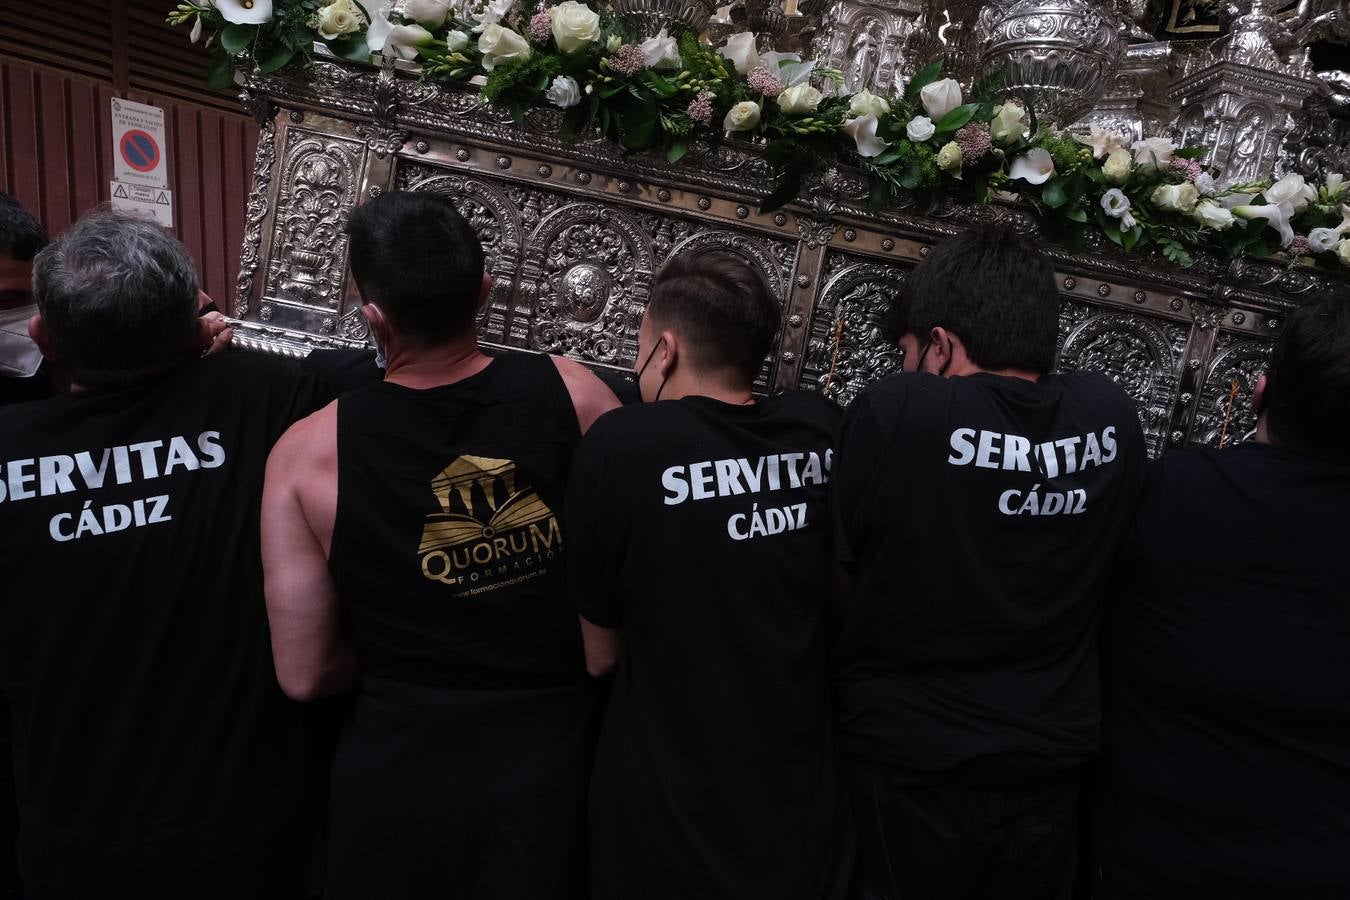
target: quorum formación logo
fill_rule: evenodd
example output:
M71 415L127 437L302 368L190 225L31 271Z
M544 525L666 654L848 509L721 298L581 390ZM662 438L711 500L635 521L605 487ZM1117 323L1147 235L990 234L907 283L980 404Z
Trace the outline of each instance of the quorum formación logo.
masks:
M562 550L562 535L556 516L530 485L521 480L514 461L465 454L453 460L430 484L441 510L427 515L419 548L423 576L450 585L477 585L489 590L501 586L501 581L516 581L523 571L540 569L543 563L555 557Z

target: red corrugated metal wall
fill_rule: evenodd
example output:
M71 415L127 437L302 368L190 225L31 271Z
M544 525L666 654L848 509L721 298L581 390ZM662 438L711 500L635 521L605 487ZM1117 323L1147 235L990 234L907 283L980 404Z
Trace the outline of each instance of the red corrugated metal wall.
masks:
M165 109L167 157L174 200L175 233L197 260L204 289L225 308L232 299L246 200L251 183L257 127L248 117L227 111L232 101L197 90L202 66L200 50L188 44L185 30L170 30L160 22L168 3L132 3L102 22L89 22L89 4L78 4L87 13L83 20L62 15L59 4L32 5L65 22L80 21L102 33L107 43L95 51L97 33L85 36L92 52L84 53L74 38L54 33L48 41L34 40L11 20L0 23L0 190L11 193L37 215L51 234L59 233L88 208L109 198L112 159L109 104L114 95ZM68 64L62 62L64 52L72 55Z

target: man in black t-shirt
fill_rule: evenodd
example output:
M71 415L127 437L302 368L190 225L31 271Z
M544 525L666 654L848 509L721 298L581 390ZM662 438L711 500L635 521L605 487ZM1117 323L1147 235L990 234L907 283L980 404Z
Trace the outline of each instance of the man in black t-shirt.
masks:
M1229 449L1197 448L1169 453L1154 463L1121 561L1119 589L1108 602L1103 628L1104 746L1095 806L1098 897L1108 900L1341 898L1350 894L1350 555L1350 291L1302 306L1289 316L1252 400L1259 414L1254 440Z
M257 526L265 451L290 423L318 404L311 383L291 362L251 355L201 356L213 337L212 325L197 317L197 279L186 250L152 222L102 210L84 218L36 257L33 284L40 316L33 333L45 356L71 375L72 393L0 409L0 684L12 707L20 830L20 864L27 898L276 898L297 896L308 830L306 771L299 710L280 693L268 651Z
M840 555L854 577L834 666L843 742L848 751L859 840L859 883L864 897L886 900L1067 897L1074 873L1078 778L1100 745L1095 626L1112 561L1137 495L1144 462L1144 445L1134 408L1126 396L1104 376L1080 373L1053 376L1058 302L1053 271L1035 247L1001 229L977 229L937 245L907 279L908 324L903 327L904 372L868 388L849 409L841 431L834 484Z
M708 900L834 900L846 892L852 849L845 796L837 780L828 686L827 619L833 570L826 499L838 409L818 395L794 392L756 401L751 388L780 324L780 309L760 274L737 255L714 253L681 258L669 263L656 282L639 333L639 387L646 402L605 415L584 439L569 486L565 521L569 544L569 573L592 674L618 669L601 736L591 791L592 880L595 900L690 898Z

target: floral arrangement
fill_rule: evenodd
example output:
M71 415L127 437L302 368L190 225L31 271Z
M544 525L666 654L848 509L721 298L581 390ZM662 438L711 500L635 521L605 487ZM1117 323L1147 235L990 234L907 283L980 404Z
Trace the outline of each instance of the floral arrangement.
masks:
M752 33L733 34L715 50L691 33L631 36L606 14L576 0L482 0L462 19L447 0L407 0L392 21L385 0L191 0L170 12L169 23L192 26L191 38L216 49L209 76L218 87L228 84L240 57L268 73L310 53L316 39L340 57L368 61L372 52L420 62L424 78L455 82L483 75L483 97L522 118L527 106L546 103L564 110L564 138L595 129L632 151L661 150L675 163L695 140L715 142L729 135L761 142L778 182L761 207L769 211L796 198L806 177L838 163L859 166L869 175L873 207L886 207L901 190L930 207L946 197L979 203L1018 199L1035 211L1045 237L1073 248L1092 224L1126 251L1153 245L1179 266L1189 265L1200 248L1229 256L1285 254L1350 267L1350 192L1339 174L1316 186L1296 174L1235 185L1197 161L1205 151L1178 147L1162 136L1133 141L1095 126L1084 136L1037 124L1035 110L1000 97L1000 78L985 79L966 96L937 60L916 74L899 97L880 97L867 91L827 97L821 88L842 83L841 74L789 53L758 52Z

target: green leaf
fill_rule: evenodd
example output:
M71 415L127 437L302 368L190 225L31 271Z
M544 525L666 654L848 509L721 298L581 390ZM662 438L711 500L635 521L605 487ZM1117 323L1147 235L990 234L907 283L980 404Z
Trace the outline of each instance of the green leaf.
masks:
M667 152L667 160L671 163L677 163L688 152L688 142L682 139L673 142Z
M936 59L925 66L913 77L906 88L904 96L906 100L912 100L919 95L922 88L937 80L941 74L943 64L941 59Z
M1185 159L1200 159L1207 155L1208 149L1201 147L1194 148L1178 148L1173 151L1173 155Z
M297 55L297 51L283 44L276 44L255 56L255 63L260 71L264 73L272 73L287 65Z
M1088 179L1099 185L1105 184L1105 177L1101 168L1094 165L1084 170L1084 173Z
M921 166L917 164L910 164L901 174L899 180L901 186L909 190L916 188L923 181L923 170Z
M258 33L258 27L244 24L230 24L220 31L219 36L221 45L229 54L236 54L246 51L253 42Z
M873 167L883 167L893 163L901 157L902 153L900 149L897 148L886 151L872 160Z
M218 49L213 53L209 62L206 74L206 84L209 89L218 91L227 90L232 87L235 71L232 57L222 49Z
M787 172L779 181L769 196L761 203L759 212L764 213L771 212L794 200L800 191L801 183L800 177Z
M643 79L660 97L667 98L675 96L679 91L678 87L663 76L651 69L643 71Z
M1126 250L1132 250L1140 242L1144 235L1144 231L1141 226L1137 225L1128 231L1121 232L1121 236L1123 240L1123 245Z
M1049 207L1053 209L1058 208L1066 204L1069 199L1064 190L1068 179L1064 176L1059 176L1048 181L1041 190L1041 200Z
M626 85L622 83L616 83L602 87L595 91L593 95L601 99L609 99L624 91Z
M884 178L877 177L873 180L869 200L870 207L874 212L879 211L890 205L892 197L892 188L890 182Z
M936 131L939 133L955 131L967 124L979 109L980 103L967 103L952 110L942 117L936 125Z
M1075 206L1065 214L1066 218L1074 222L1086 224L1088 220L1087 214L1081 207Z
M330 49L341 58L364 63L368 63L371 54L364 34L353 34L328 42Z

